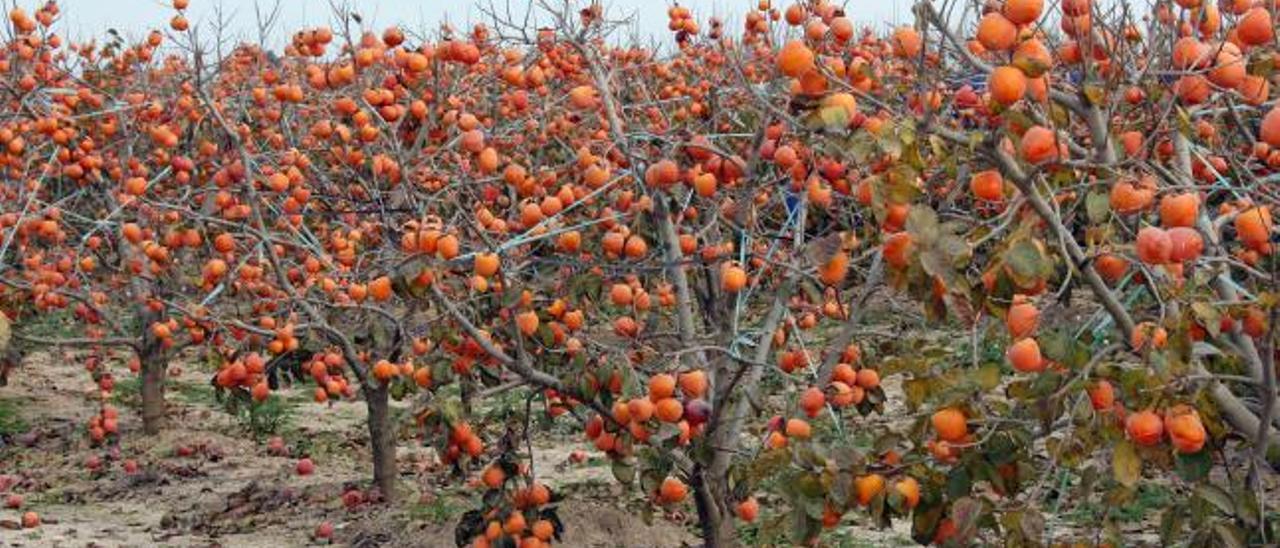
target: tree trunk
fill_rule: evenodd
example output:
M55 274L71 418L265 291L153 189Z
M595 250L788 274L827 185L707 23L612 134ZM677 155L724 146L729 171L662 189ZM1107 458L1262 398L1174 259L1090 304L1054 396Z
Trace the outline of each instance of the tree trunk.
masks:
M372 451L375 484L388 502L395 502L397 495L397 486L398 472L396 462L396 436L391 422L387 387L379 383L376 387L365 386L363 390L365 395L368 412L368 426Z
M164 395L167 370L167 359L158 344L147 344L138 355L141 369L141 390L143 430L146 435L154 435L159 433L163 426L166 415L166 405Z
M144 305L140 314L142 329L142 346L136 351L140 366L143 430L146 435L157 435L162 428L166 415L166 405L164 397L167 368L167 355L160 341L152 333L150 326L161 317Z
M711 470L696 466L691 478L699 520L699 524L704 548L725 548L738 546L735 525L729 507L727 477L711 473Z

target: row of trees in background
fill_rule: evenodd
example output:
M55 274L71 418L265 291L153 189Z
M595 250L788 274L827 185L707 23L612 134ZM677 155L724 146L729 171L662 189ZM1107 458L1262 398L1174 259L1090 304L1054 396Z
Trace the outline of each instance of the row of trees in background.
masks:
M258 402L286 385L313 391L316 402L361 398L367 407L374 484L393 502L402 489L395 457L400 431L387 400L415 393L432 408L414 425L449 463L481 473L487 494L458 524L459 544L538 546L565 528L506 425L476 423L436 389L456 382L472 398L495 386L524 386L543 412L579 424L622 482L642 488L658 504L693 504L708 547L737 543L741 523L759 520L756 532L811 543L859 506L878 524L909 518L919 542L1043 542L1047 498L1129 500L1145 476L1178 478L1188 497L1165 510L1161 535L1229 545L1274 542L1277 531L1258 481L1277 464L1275 206L1280 120L1269 93L1277 55L1271 2L1158 1L1147 14L1129 3L1027 0L915 2L915 24L879 34L828 0L774 6L763 0L737 26L669 7L673 44L657 50L618 41L615 21L596 3L541 1L528 19L490 6L481 25L421 35L396 25L376 33L348 8L335 8L333 26L298 29L280 54L228 42L218 21L188 22L186 0L176 0L169 28L134 42L113 34L100 42L63 44L55 3L10 12L3 60L2 298L18 345L75 345L92 349L86 367L109 394L118 355L142 376L143 432L162 429L165 369L179 349L196 348L217 365L216 385ZM886 339L864 329L869 302L918 302L928 327L964 338L935 346ZM106 404L87 427L94 442L109 443L119 432L118 413ZM910 421L867 421L893 397L910 412ZM69 328L56 338L29 328L51 320ZM898 376L903 390L888 396L880 380ZM260 18L260 37L278 32L269 13ZM1213 473L1244 463L1247 475Z

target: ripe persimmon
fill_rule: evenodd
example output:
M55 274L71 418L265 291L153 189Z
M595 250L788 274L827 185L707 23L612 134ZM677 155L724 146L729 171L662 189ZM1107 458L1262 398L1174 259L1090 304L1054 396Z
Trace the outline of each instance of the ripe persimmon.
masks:
M976 38L983 47L991 51L1006 51L1012 49L1016 43L1018 31L1016 25L1000 13L993 11L982 17L977 26Z
M1207 433L1197 413L1192 409L1172 410L1166 417L1164 427L1169 435L1170 440L1176 451L1185 454L1191 454L1199 452L1205 445Z
M826 403L826 398L822 390L816 387L810 387L803 391L799 399L799 407L805 414L811 418L816 417L824 407Z
M854 479L854 487L858 504L862 506L866 506L870 504L872 500L883 491L885 484L885 480L883 476L875 473L859 477Z
M912 240L910 234L903 232L898 232L888 236L885 241L883 252L884 260L890 265L896 268L904 268L909 265L912 249Z
M1039 19L1044 7L1044 0L1005 0L1003 13L1011 23L1018 25L1023 25L1032 23Z
M800 40L793 40L788 42L780 49L777 59L777 65L780 72L788 77L797 78L815 69L815 53Z
M1167 231L1171 246L1169 260L1174 263L1181 263L1199 258L1204 248L1203 238L1196 229L1184 226L1177 226Z
M1039 310L1031 302L1017 302L1010 307L1006 315L1006 325L1011 335L1014 339L1018 339L1032 335L1038 327L1039 317Z
M721 285L723 290L730 293L735 293L742 290L747 285L747 276L745 271L742 267L730 264L726 264L721 273Z
M1138 232L1135 244L1138 258L1143 262L1151 265L1164 264L1170 262L1173 245L1167 231L1156 227L1145 227Z
M755 497L748 497L735 505L735 513L739 519L750 524L755 521L759 512L759 504Z
M903 26L895 29L892 34L891 39L895 55L902 58L913 58L917 57L923 47L922 40L918 32L914 28Z
M994 100L1000 104L1008 106L1022 99L1027 89L1027 78L1020 69L1008 65L997 67L989 74L988 87Z
M1059 150L1060 144L1056 134L1051 130L1042 126L1033 126L1022 135L1019 146L1019 152L1024 161L1035 165L1059 160Z
M676 423L684 416L684 406L680 401L672 397L666 397L658 400L655 405L655 415L660 421L668 423Z
M920 499L920 486L918 481L914 477L907 476L895 483L894 490L902 497L904 507L908 510L915 508L918 504Z
M705 371L701 370L693 370L681 373L678 377L678 383L682 393L688 398L699 398L705 395L709 385L708 378Z
M1237 214L1234 221L1234 225L1237 235L1246 246L1256 249L1263 247L1270 239L1270 233L1273 229L1274 225L1269 207L1261 206L1244 210ZM1280 124L1279 117L1276 124Z
M1097 411L1107 411L1113 408L1115 401L1115 394L1113 385L1104 378L1088 386L1087 390L1093 409Z
M677 503L683 501L687 493L687 487L682 481L674 477L668 476L661 483L659 489L659 498L661 502L668 504Z
M1258 6L1248 10L1239 19L1234 30L1237 37L1242 44L1249 46L1257 46L1269 43L1274 39L1274 22L1271 14L1264 6Z
M793 418L786 421L784 430L787 437L799 439L807 439L812 435L811 425L805 420L797 418Z
M931 423L938 435L939 439L949 442L960 442L967 436L968 430L965 416L960 410L953 408L945 408L934 413L931 418Z
M1026 373L1030 373L1043 371L1045 367L1045 362L1043 358L1037 341L1033 338L1028 337L1013 343L1006 352L1006 357L1015 370Z
M1127 436L1136 444L1144 446L1153 446L1158 444L1163 440L1164 428L1163 421L1154 411L1145 410L1129 415L1125 422Z
M499 256L495 253L477 253L474 258L474 273L478 276L486 278L494 276L498 272L500 263Z
M1002 201L1004 197L1004 178L998 170L986 170L977 173L972 176L970 180L970 190L978 199L994 202Z

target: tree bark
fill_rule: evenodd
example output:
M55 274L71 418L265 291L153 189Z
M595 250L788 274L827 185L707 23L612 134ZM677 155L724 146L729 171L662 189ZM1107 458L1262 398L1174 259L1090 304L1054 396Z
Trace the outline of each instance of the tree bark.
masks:
M723 480L716 482L717 475L707 468L697 465L691 475L692 484L704 548L722 548L738 546L735 525L728 509L728 497L727 486Z
M158 344L147 344L138 354L141 370L141 390L143 430L146 435L154 435L159 433L163 427L166 415L165 384L167 369L167 359Z
M150 326L160 318L158 314L144 306L140 312L142 331L141 345L136 351L140 366L143 430L145 435L155 435L161 431L166 415L166 405L164 397L167 368L167 355L160 341L152 334Z
M387 386L378 382L377 386L365 386L363 390L365 395L368 414L367 422L370 435L374 473L374 483L380 490L384 498L390 502L396 502L398 493L397 486L398 473L396 462L396 438L390 416L388 392Z

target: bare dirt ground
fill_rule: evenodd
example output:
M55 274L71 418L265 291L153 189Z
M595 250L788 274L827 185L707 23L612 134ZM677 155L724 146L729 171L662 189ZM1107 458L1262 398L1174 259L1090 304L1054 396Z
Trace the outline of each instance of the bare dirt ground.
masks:
M295 448L305 442L318 470L308 477L295 474L296 457L273 455L213 399L207 374L189 366L171 381L168 392L170 423L162 434L150 438L140 432L140 418L129 405L120 404L122 437L118 451L91 447L83 427L98 408L96 389L74 356L32 354L0 395L0 404L13 411L27 432L0 449L0 474L17 482L9 491L24 496L22 510L0 509L0 546L49 547L272 547L313 545L311 535L317 524L327 520L335 525L335 545L454 547L453 528L459 515L474 505L465 487L443 488L433 451L403 442L398 452L404 486L412 491L398 508L366 504L348 511L340 498L347 486L364 486L369 458L363 447L364 406L359 402L340 402L330 408L305 401L304 389L286 395L291 417L282 436ZM562 545L676 547L694 539L684 524L659 518L647 525L626 507L630 495L614 485L607 467L595 460L576 465L567 463L570 450L585 448L581 443L560 440L533 447L539 477L557 490L576 492L560 506L560 515L573 518ZM43 524L34 530L17 528L22 511L38 511ZM140 471L128 475L121 464L128 459L137 461ZM95 457L102 463L96 472L86 464ZM190 449L190 456L180 456L180 447Z

